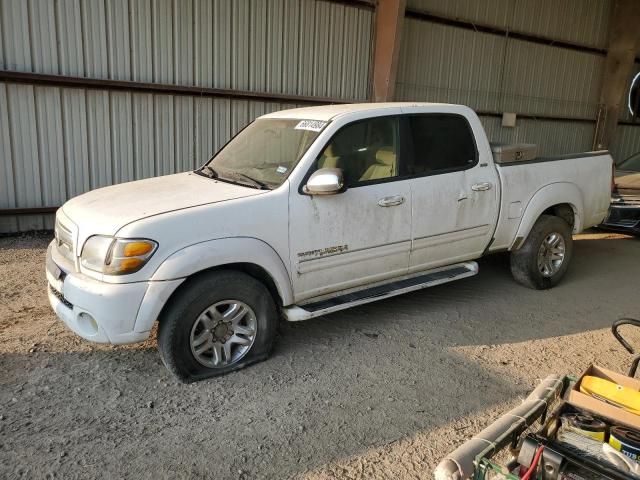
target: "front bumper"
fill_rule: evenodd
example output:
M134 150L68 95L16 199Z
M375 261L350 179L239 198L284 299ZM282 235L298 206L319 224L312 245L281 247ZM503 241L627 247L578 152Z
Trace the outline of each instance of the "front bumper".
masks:
M600 226L600 227L612 230L619 231L636 235L640 235L640 205L634 204L612 204L606 218Z
M49 301L57 316L75 333L87 340L99 343L124 344L140 342L148 338L152 326L169 296L183 280L156 282L151 281L120 284L113 284L99 281L73 271L64 269L53 259L53 241L47 250L46 269Z

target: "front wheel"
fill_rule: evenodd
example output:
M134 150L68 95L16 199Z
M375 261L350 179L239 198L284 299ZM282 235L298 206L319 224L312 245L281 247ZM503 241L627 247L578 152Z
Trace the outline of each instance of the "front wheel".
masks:
M274 341L278 317L273 298L264 285L249 275L233 271L214 271L201 274L187 281L170 301L160 317L158 335L158 346L162 360L166 367L182 381L187 382L225 374L266 358L270 352Z
M542 215L536 222L523 245L517 250L511 252L511 269L514 279L519 283L530 288L539 289L547 289L553 287L562 279L568 268L571 259L573 248L573 242L571 228L566 221L559 217L548 215Z

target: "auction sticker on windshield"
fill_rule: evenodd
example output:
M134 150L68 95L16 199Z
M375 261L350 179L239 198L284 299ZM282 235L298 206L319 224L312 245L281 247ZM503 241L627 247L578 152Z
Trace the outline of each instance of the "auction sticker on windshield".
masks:
M318 132L328 123L323 121L311 120L301 120L293 129L302 130L308 130Z

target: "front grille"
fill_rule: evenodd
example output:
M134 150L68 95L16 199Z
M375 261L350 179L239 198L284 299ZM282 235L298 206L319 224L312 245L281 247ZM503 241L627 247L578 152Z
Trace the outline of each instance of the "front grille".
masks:
M73 235L72 231L61 223L59 219L56 219L55 229L54 231L56 248L60 255L72 262L74 261Z
M72 304L66 299L62 293L56 290L53 286L49 285L49 287L53 295L61 301L67 308L72 309L73 309L73 304Z

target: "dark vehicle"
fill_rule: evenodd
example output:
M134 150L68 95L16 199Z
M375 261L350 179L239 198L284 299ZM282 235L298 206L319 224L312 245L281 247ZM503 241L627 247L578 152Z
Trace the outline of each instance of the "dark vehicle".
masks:
M617 165L614 177L614 183L612 186L612 197L610 209L607 217L600 226L603 228L629 233L640 236L640 151Z

